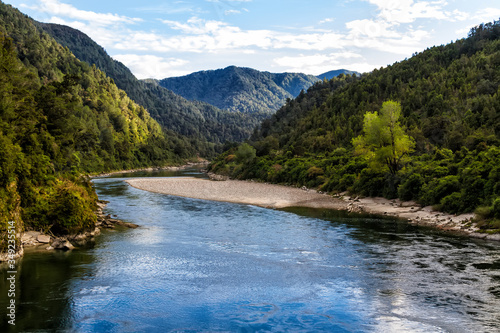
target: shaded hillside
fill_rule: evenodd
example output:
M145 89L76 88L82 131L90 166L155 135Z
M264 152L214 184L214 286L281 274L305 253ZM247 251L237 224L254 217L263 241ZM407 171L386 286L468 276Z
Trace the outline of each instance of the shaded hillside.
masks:
M172 132L165 132L143 107L135 103L100 70L76 59L68 49L63 47L47 34L37 28L32 20L10 6L0 3L0 236L0 251L6 248L6 232L11 220L17 231L34 229L48 231L57 234L73 233L94 228L96 202L97 198L91 185L82 175L87 173L177 163L195 154L194 149L186 139Z
M70 27L54 24L36 23L65 47L69 48L77 58L90 64L94 64L112 78L118 87L126 92L136 102L145 107L154 118L162 125L178 133L197 139L196 144L201 154L211 155L211 145L207 145L205 141L212 143L219 144L229 141L242 141L248 138L252 130L262 118L230 113L203 102L191 102L167 89L161 87L149 81L138 80L125 65L111 58L104 49L83 33Z
M361 73L344 69L338 69L340 70L335 70L329 71L325 73L318 75L317 78L321 80L325 80L323 79L329 80L338 76L342 74L349 75L357 74L355 75L360 77Z
M468 37L447 45L433 47L417 54L409 59L375 71L360 78L340 77L328 82L317 83L306 93L289 102L270 119L263 122L251 140L255 158L242 164L233 151L227 152L215 162L212 169L241 178L259 178L267 181L289 183L319 188L326 191L349 191L363 195L416 200L424 205L432 205L452 213L469 212L482 205L479 216L500 219L500 61L500 21L473 28ZM389 130L375 119L378 115L367 111L382 113L383 102L392 100L401 106L401 116L394 120L410 138L407 142L406 153L390 164L382 159L376 161L377 149L386 149L385 153L390 154L391 145L385 147L381 136ZM369 142L360 136L372 135L372 143L354 152L353 143ZM500 221L496 220L494 227L500 229Z
M160 85L190 100L204 101L225 110L254 114L268 114L273 113L285 103L287 99L296 97L302 91L310 87L318 78L308 75L296 73L289 73L275 74L267 72L261 72L254 69L231 66L223 69L196 72L186 76L167 78L159 81Z

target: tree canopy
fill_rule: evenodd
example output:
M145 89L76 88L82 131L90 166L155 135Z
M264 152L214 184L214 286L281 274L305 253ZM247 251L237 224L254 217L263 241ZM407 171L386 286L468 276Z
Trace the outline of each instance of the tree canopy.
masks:
M382 104L380 115L376 112L367 112L364 117L363 126L363 134L353 139L353 143L356 153L362 154L373 160L379 164L385 164L393 175L399 170L403 158L413 151L415 144L413 139L406 134L400 123L401 111L401 107L400 103L392 101L387 101Z

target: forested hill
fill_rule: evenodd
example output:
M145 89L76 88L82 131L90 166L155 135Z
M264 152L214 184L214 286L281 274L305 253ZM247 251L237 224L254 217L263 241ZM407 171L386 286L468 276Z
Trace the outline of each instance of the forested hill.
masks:
M325 73L318 75L317 78L321 80L327 79L328 80L332 79L342 74L347 75L351 75L351 77L354 73L356 76L360 76L362 74L361 73L354 71L343 69L338 69L340 70L335 70L329 71Z
M47 34L37 28L32 20L10 6L0 3L0 252L6 248L8 222L13 220L17 231L34 229L59 234L72 233L95 227L96 196L89 182L79 175L95 172L179 163L196 153L190 142L178 134L163 131L159 124L151 118L147 111L128 97L125 92L117 88L113 81L97 68L80 61L67 49L63 47Z
M196 101L189 101L169 90L164 88L149 80L142 81L137 79L126 66L110 57L103 48L83 33L75 29L66 26L54 24L46 24L37 22L36 24L64 46L68 47L77 58L97 67L113 79L117 86L125 91L130 98L147 109L150 114L163 126L183 135L196 139L195 144L202 155L209 155L213 153L210 147L214 145L207 145L206 141L217 144L223 143L227 141L236 141L240 142L248 138L252 130L264 117L255 117L221 110L207 103Z
M328 82L318 82L306 93L289 102L269 120L264 121L251 140L251 146L243 145L237 150L228 151L213 164L213 169L240 178L257 178L268 181L318 187L325 191L349 191L363 195L416 200L423 205L432 205L445 211L456 213L473 211L480 206L479 215L488 218L497 217L496 228L500 229L500 98L500 21L483 24L471 30L468 37L449 44L433 47L416 54L409 59L375 71L360 78L340 77Z
M285 73L277 74L259 71L254 69L231 66L223 69L196 72L186 76L168 78L158 81L160 85L190 100L204 101L225 110L250 114L256 114L260 113L267 114L273 113L285 103L287 99L296 97L302 90L306 90L315 82L320 80L316 77L298 73Z

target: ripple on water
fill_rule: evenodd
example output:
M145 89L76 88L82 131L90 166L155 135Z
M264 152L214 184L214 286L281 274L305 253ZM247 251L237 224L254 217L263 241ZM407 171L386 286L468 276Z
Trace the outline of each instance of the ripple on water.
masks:
M110 201L106 211L142 227L121 232L103 232L93 249L75 251L60 256L40 257L30 262L30 256L23 258L21 286L24 295L40 308L30 307L29 316L19 318L19 326L26 331L35 329L56 330L60 328L82 332L105 331L115 332L132 331L197 331L390 332L495 332L500 326L500 245L446 235L387 220L349 218L318 210L279 211L244 205L180 198L142 191L131 187L117 179L94 179L99 198Z

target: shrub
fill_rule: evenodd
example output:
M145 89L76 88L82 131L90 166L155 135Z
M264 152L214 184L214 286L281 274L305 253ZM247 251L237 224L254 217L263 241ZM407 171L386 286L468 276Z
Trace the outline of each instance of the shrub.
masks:
M453 192L453 193L445 197L441 200L441 210L444 211L455 214L461 212L462 206L462 194L459 192Z
M500 197L497 197L493 202L492 206L491 207L491 211L494 218L500 219Z
M324 170L321 168L315 166L311 166L307 171L307 177L313 179L319 176L324 174Z
M442 178L436 179L422 186L422 192L420 200L423 205L430 205L439 204L442 198L455 192L460 191L461 186L459 180L458 176L447 176Z
M94 210L96 209L95 202L96 197L83 186L67 180L64 180L57 185L55 189L55 194L52 198L51 204L52 208L49 216L53 224L51 230L57 234L64 234L75 233L90 229L95 225L96 217Z
M413 173L401 184L399 185L398 190L398 195L401 200L407 201L417 199L419 198L422 186L424 183L423 177L419 174Z
M356 180L356 175L352 174L344 174L340 179L336 187L337 190L342 191L348 190L351 186L352 187Z
M247 163L253 160L256 156L256 149L247 143L242 143L238 148L235 154L237 159L239 163Z
M355 193L359 193L365 196L369 196L374 197L379 196L383 196L384 189L385 185L385 174L382 172L367 168L362 170L359 177L355 182L353 186L353 190Z

